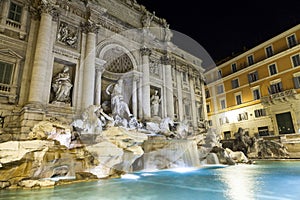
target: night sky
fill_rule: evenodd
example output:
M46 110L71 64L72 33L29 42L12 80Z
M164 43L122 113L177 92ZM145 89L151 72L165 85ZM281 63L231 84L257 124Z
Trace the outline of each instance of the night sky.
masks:
M234 54L235 55L253 47L291 28L300 23L300 1L277 1L258 0L246 1L217 1L211 0L207 1L191 0L178 1L156 0L138 0L138 3L142 4L151 12L155 11L155 15L161 18L165 18L170 25L170 29L182 35L177 40L175 36L173 42L178 46L197 56L201 56L204 62L204 67L211 67L214 63L222 60ZM187 42L188 39L181 37L184 36L192 40Z

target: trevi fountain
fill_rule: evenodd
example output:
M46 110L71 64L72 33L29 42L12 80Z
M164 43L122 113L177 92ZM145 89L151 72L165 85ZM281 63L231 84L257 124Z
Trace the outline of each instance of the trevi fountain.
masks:
M181 49L172 43L171 39L176 31L170 29L166 20L155 15L134 0L95 0L91 1L75 0L49 0L15 1L5 0L0 2L1 17L0 50L0 64L11 73L11 80L0 84L0 123L0 199L165 199L297 199L300 195L298 188L300 183L300 166L297 161L289 160L289 153L281 143L248 136L241 127L236 133L233 144L221 144L221 139L213 127L208 126L204 90L205 79L203 75L202 60ZM8 15L13 7L22 18L12 18ZM191 40L186 36L181 40Z

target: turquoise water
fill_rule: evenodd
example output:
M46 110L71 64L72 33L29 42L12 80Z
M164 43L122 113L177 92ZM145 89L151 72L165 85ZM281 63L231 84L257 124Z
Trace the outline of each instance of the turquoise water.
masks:
M184 172L183 171L165 170L154 172L141 172L127 175L119 179L102 180L95 182L82 183L60 186L49 189L22 190L8 190L0 191L0 199L41 200L64 200L68 199L75 200L115 200L178 200L191 200L195 199L214 200L253 200L257 199L286 200L300 200L300 161L259 161L252 165L238 164L240 165L221 167L223 166L208 167L204 167L196 169L191 168Z

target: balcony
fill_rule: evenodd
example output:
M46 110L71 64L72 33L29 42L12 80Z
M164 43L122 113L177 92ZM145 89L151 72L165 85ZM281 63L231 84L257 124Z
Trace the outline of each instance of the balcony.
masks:
M0 97L6 97L8 98L8 102L11 103L15 103L17 95L16 94L17 87L12 85L4 84L0 83Z
M296 95L297 93L295 89L289 89L291 90L286 90L278 93L272 94L271 95L262 97L261 100L262 104L269 105L273 104L282 103L290 101L290 99L297 99Z

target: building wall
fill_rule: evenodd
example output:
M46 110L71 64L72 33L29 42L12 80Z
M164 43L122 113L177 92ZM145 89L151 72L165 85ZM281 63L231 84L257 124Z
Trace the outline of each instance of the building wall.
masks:
M54 117L63 119L69 122L80 115L85 108L92 104L101 104L107 99L105 91L106 87L120 78L126 78L124 98L129 105L131 110L141 121L151 117L149 99L155 89L159 90L162 99L161 103L160 118L169 117L178 121L187 119L194 131L198 131L198 122L204 122L207 118L203 108L205 101L202 92L204 87L202 61L198 58L179 48L170 42L170 32L166 21L156 16L152 16L149 25L144 24L144 17L153 15L143 6L133 1L105 0L86 4L82 1L56 1L50 2L44 1L2 0L0 4L1 19L0 24L0 62L12 66L11 79L9 83L4 80L0 80L0 115L1 123L0 132L11 132L16 139L22 139L37 122ZM69 66L72 88L70 94L70 102L54 101L52 83L53 79L65 66ZM12 4L20 8L21 18L9 19ZM112 56L119 55L114 62ZM201 115L197 113L200 107ZM64 34L69 38L64 38ZM6 76L2 74L2 78Z
M299 133L299 89L295 84L294 77L297 77L300 70L300 66L293 66L293 62L292 57L300 54L300 48L299 44L300 40L300 24L257 46L218 64L215 69L210 69L205 72L207 83L206 89L210 92L211 96L206 100L211 110L208 114L209 120L212 120L212 127L216 128L223 137L225 132L228 130L233 138L233 133L240 127L247 129L250 135L254 135L258 133L258 127L268 127L269 131L269 135L278 135L280 132L276 118L279 114L288 112L291 114L293 126L295 130L294 133ZM273 95L270 85L281 81L282 86L281 91L276 91ZM290 36L294 36L296 44L290 48L286 39ZM255 111L259 109L264 109L267 116L255 117ZM239 112L249 114L246 120L237 121ZM269 65L276 64L277 74L270 75ZM256 72L258 76L256 81L249 82L249 74ZM253 92L256 88L260 91L260 99L254 100ZM266 53L266 48L270 46L273 48L273 55L268 57ZM236 104L236 94L242 95L242 103L239 105ZM232 87L232 80L238 79L239 85L236 89ZM217 94L219 84L224 86L224 93ZM225 108L221 108L220 100L225 100L226 104ZM248 56L253 56L253 64L248 63ZM229 118L226 123L220 123L220 118ZM235 64L237 69L234 73L232 70L232 64Z

